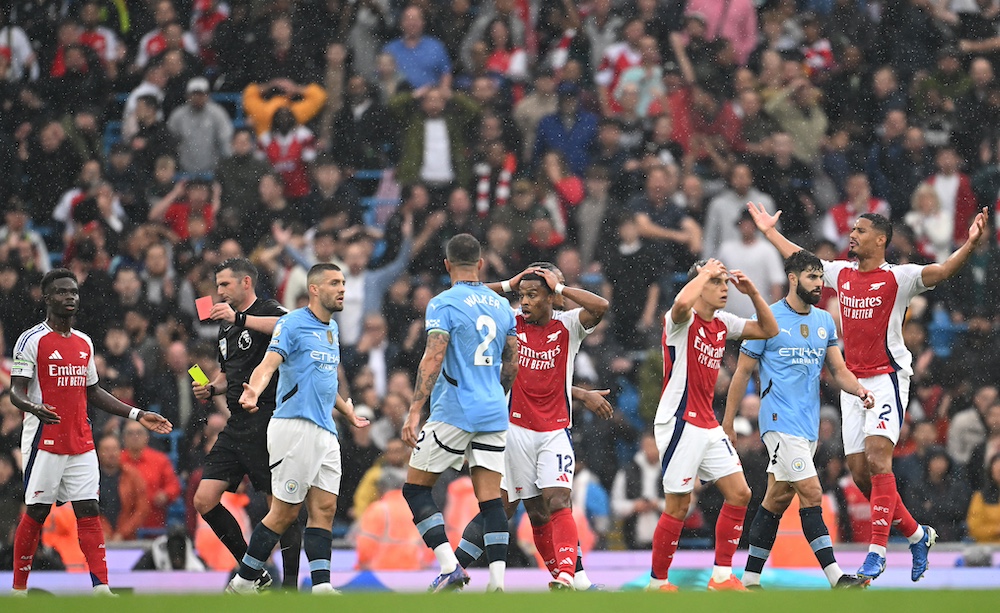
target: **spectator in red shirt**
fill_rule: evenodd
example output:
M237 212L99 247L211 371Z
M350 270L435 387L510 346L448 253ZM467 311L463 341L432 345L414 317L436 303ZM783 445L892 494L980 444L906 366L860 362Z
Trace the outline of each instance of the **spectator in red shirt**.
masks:
M838 250L842 251L847 248L850 234L854 224L860 215L868 213L876 213L889 218L890 213L888 202L872 196L867 176L862 171L849 176L846 185L847 199L829 210L823 221L823 238L835 244Z
M299 123L292 111L286 107L281 107L274 113L271 130L260 135L258 144L262 154L282 177L285 185L284 193L287 198L295 200L307 196L311 191L307 164L313 161L317 155L314 135L309 129Z
M146 487L146 496L151 504L150 510L141 528L154 529L162 529L166 527L166 511L169 506L181 494L181 486L169 457L164 453L149 448L149 434L140 422L127 421L123 429L124 449L121 455L122 466L134 467L142 477Z
M221 205L221 186L217 183L211 184L206 180L179 181L169 193L154 204L149 213L149 221L162 221L182 241L191 238L193 224L197 225L195 235L202 236L213 228L216 214Z

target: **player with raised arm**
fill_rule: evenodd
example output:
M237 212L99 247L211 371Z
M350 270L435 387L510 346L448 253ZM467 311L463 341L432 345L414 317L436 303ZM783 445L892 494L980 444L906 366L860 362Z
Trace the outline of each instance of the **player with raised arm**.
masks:
M258 275L256 267L246 258L231 258L219 264L215 271L217 289L221 302L213 304L209 318L220 323L218 338L218 358L221 371L207 386L192 380L194 396L203 401L217 395L225 395L230 416L225 427L205 459L203 473L193 500L194 507L239 563L248 547L239 523L221 503L223 492L236 490L246 475L256 490L270 497L271 479L267 453L267 428L276 404L275 396L278 377L273 377L259 398L259 410L250 414L239 405L239 398L253 370L265 356L275 324L288 311L272 299L259 299L255 291ZM281 545L283 571L282 586L293 590L297 588L302 532L297 521L282 534ZM260 588L268 587L272 580L266 570L261 576Z
M822 368L825 363L840 388L859 397L866 408L874 406L874 397L847 368L839 348L835 324L830 313L814 307L822 298L823 270L820 258L802 249L784 261L789 288L785 298L771 305L779 330L778 335L766 340L747 340L743 342L736 370L731 381L722 428L735 444L734 419L754 369L760 367L760 398L759 429L770 458L766 493L749 529L750 555L741 581L749 589L760 588L761 572L776 538L780 519L797 493L799 497L802 530L832 588L864 587L869 580L843 573L835 559L832 542L822 516L822 489L813 460L819 433L819 385Z
M902 339L902 324L910 299L956 274L985 236L988 211L984 208L972 222L967 241L943 263L926 265L891 265L885 261L886 249L892 238L892 226L889 220L879 214L863 214L856 221L850 234L848 255L856 261L823 261L825 284L835 289L839 298L846 366L878 400L877 407L867 410L859 398L845 391L841 393L844 446L848 464L855 482L870 499L872 530L869 553L857 574L870 579L877 577L884 571L886 547L891 526L895 525L909 541L912 558L911 580L918 581L927 570L928 552L937 539L933 527L919 525L908 512L899 496L892 468L892 456L907 406L912 357ZM758 228L785 258L801 249L775 229L781 212L772 215L754 203L747 204Z
M661 460L665 507L654 531L650 590L676 591L678 587L668 582L668 574L688 510L696 479L716 483L725 500L716 523L715 564L708 585L709 591L746 590L732 572L732 559L742 534L746 507L752 497L738 456L715 416L711 405L727 338L766 339L778 334L778 327L773 314L754 284L739 270L728 271L720 261L712 259L694 264L689 273L689 281L678 294L670 311L666 314L662 344L664 359L664 386L654 420L654 432ZM757 315L757 321L743 319L721 310L727 302L728 282L732 282L739 291L751 298Z
M490 576L487 591L503 591L509 533L500 487L508 425L507 396L518 372L518 342L514 315L508 303L478 280L483 263L480 243L470 234L458 234L447 242L445 264L453 286L432 299L427 307L425 327L427 332L426 348L418 368L413 399L402 432L402 440L413 449L403 493L424 542L433 550L442 570L430 587L434 592L462 589L470 579L459 563L446 537L443 517L430 492L443 470L461 467L467 458L480 509ZM430 398L430 415L423 428L419 428L424 406Z
M345 280L340 268L333 264L322 263L312 266L307 275L309 305L281 317L275 326L266 355L245 384L238 403L252 414L260 409L262 395L274 373L278 370L277 406L266 430L272 493L270 510L254 530L238 571L226 588L228 593L249 594L258 593L264 565L281 536L298 518L301 505L305 502L309 516L302 540L310 569L313 593L337 593L330 583L331 529L336 508L342 473L341 451L332 410L337 409L353 427L367 427L368 420L354 413L353 403L338 394L338 368L340 363L339 328L331 314L343 310Z
M160 415L126 405L99 386L92 341L89 336L71 326L79 306L79 285L74 274L68 268L50 270L41 280L41 289L46 308L46 320L22 333L14 348L10 395L13 405L25 413L21 438L21 452L24 459L25 511L16 529L13 552L13 595L24 595L43 526L53 503L71 502L76 516L79 544L87 564L95 594L110 595L104 537L99 515L100 475L93 437L87 412L88 404L108 413L138 421L149 430L166 435L172 430L172 424Z
M505 455L505 470L501 487L508 519L513 516L520 502L524 502L538 551L552 576L550 589L588 589L592 585L583 570L576 525L572 514L571 501L575 456L571 438L572 412L571 397L582 401L599 416L610 419L613 410L603 395L610 392L585 390L572 386L574 362L584 337L594 329L607 311L609 301L586 290L568 287L562 283L561 272L550 262L536 262L510 280L486 284L490 289L499 293L518 292L520 296L520 312L515 315L519 342L519 371L509 399L510 426ZM460 564L465 568L481 555L483 546L481 517L469 522L456 554ZM564 296L581 307L566 311L556 308Z

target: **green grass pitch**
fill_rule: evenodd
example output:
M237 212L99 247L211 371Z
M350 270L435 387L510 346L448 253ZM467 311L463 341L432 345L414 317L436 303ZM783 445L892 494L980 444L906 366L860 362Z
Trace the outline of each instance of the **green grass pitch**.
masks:
M437 595L423 594L375 593L317 597L306 594L271 594L252 597L217 595L140 596L124 595L119 599L38 596L26 599L0 598L0 611L7 613L54 611L58 613L110 613L121 611L144 613L301 613L341 611L405 613L535 613L625 613L682 611L690 613L724 611L736 613L916 613L924 611L938 613L961 613L998 610L1000 591L871 590L862 592L828 591L801 591L742 593L683 592L672 594L633 592L607 593L526 593L488 594L466 593Z

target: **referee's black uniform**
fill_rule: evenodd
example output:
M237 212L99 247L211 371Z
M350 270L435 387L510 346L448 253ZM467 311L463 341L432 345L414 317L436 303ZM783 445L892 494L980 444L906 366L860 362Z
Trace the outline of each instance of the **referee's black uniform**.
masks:
M270 341L270 335L223 322L218 332L218 360L227 378L226 401L231 415L226 426L219 435L217 441L205 459L202 478L229 482L229 491L234 491L246 474L257 491L270 494L271 487L266 438L267 427L276 405L275 397L278 377L277 372L259 397L257 411L251 414L241 407L239 399L243 391L242 383L248 382L253 370L262 362ZM277 301L258 299L243 314L266 317L286 315L287 311Z

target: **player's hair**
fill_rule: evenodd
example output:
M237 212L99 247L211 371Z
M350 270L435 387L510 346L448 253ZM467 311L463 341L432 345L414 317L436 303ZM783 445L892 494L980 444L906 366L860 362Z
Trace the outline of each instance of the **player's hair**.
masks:
M258 278L258 270L247 258L239 257L234 257L228 259L217 265L214 271L217 274L225 270L230 270L239 280L248 275L251 280L251 286L255 288Z
M869 220L876 231L885 235L886 239L886 245L892 242L893 234L893 228L891 222L885 217L876 213L865 213L860 216L859 219L865 219Z
M700 259L693 264L689 269L687 275L687 280L690 281L697 277L699 273L699 269L707 264L707 259Z
M813 253L804 249L801 249L785 259L784 268L786 274L799 274L807 270L823 270L822 261Z
M317 283L320 276L326 272L341 271L341 268L335 264L331 263L317 263L310 268L307 275L307 283L311 285Z
M47 295L51 287L52 283L59 279L68 278L76 281L76 277L73 272L65 268L57 268L49 271L43 276L40 284L41 290L43 295Z
M452 265L463 266L472 266L477 264L481 257L481 246L478 240L470 234L464 233L455 236L449 240L446 246L446 258Z

